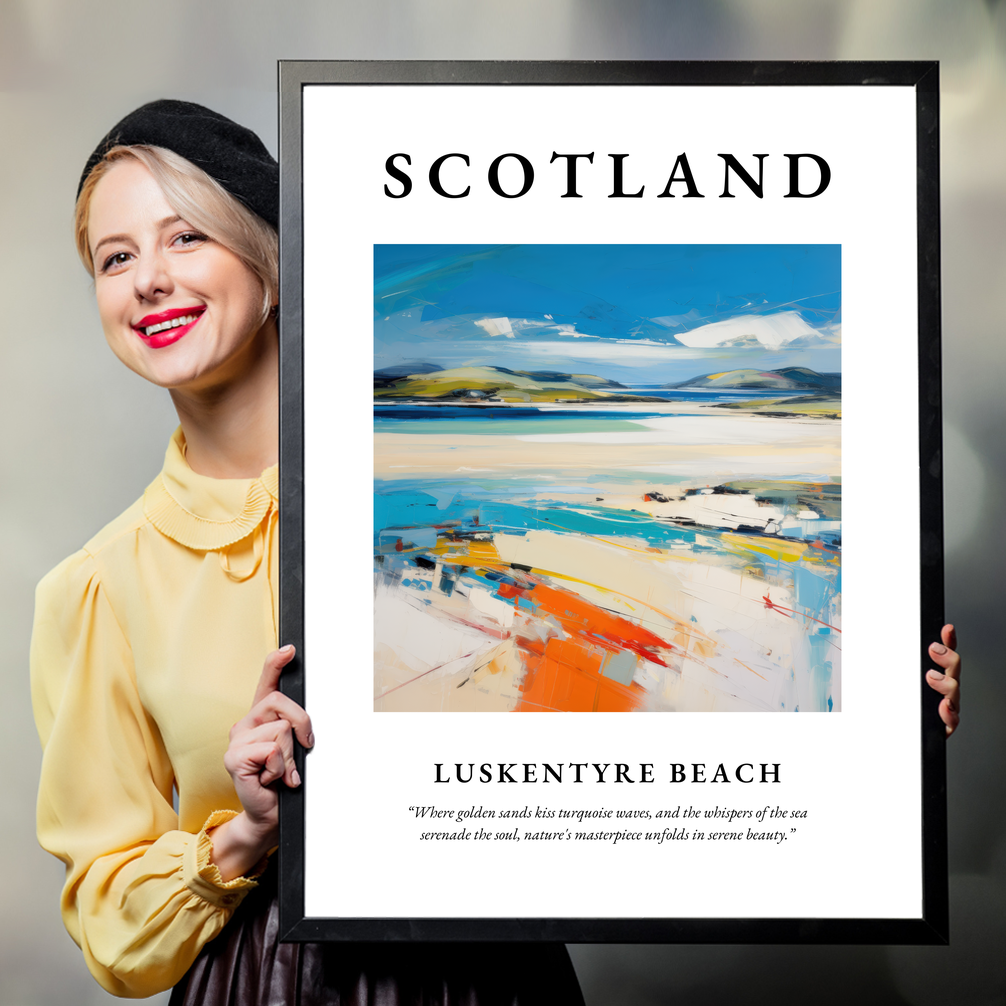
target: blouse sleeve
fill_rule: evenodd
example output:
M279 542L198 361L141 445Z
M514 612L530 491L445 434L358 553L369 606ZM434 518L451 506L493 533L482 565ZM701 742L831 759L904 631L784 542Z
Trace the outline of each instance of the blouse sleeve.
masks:
M214 813L197 835L180 831L172 802L173 771L156 725L140 703L130 647L101 587L93 558L85 551L70 557L39 583L31 650L32 697L36 722L44 750L37 813L39 844L66 864L66 878L60 903L66 928L83 951L88 968L104 989L120 997L146 997L171 987L187 972L202 946L218 934L255 881L242 877L225 883L210 859L211 843L206 831L235 815L232 810Z

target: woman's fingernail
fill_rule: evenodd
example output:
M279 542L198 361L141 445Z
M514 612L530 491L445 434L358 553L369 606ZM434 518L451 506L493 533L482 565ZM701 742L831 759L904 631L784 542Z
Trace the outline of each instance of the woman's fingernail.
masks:
M291 780L294 787L299 787L301 784L301 779L298 771L294 769L291 775Z
M287 644L281 648L279 652L285 655L292 652L294 648L292 644Z
M931 651L938 654L944 654L948 652L946 647L940 643L933 643L930 647Z
M928 672L928 676L935 680L942 680L945 676L944 674L931 668Z
M307 737L306 742L306 746L313 748L315 742L315 738L313 732L310 732Z

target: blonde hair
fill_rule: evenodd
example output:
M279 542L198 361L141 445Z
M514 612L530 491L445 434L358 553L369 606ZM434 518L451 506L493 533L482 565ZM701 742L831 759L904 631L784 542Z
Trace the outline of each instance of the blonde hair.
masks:
M166 148L144 145L112 147L92 169L82 187L76 202L74 224L76 248L82 262L93 279L95 270L88 239L90 201L97 184L115 162L129 158L137 160L148 169L162 190L169 205L182 219L237 255L259 279L263 288L263 324L278 299L278 236L275 229L243 204L195 164Z

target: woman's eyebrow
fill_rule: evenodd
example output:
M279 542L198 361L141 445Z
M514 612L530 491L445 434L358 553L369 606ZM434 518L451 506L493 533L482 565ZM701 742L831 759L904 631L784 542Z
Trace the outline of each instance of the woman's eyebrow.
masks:
M99 248L106 243L123 242L132 242L133 239L128 234L113 234L102 238L94 247L92 251L92 256L96 255ZM155 223L155 229L160 230L182 221L181 215L174 214Z
M105 244L119 242L130 242L131 240L129 236L124 234L113 234L103 238L96 244L92 250L92 256L96 255L97 251Z

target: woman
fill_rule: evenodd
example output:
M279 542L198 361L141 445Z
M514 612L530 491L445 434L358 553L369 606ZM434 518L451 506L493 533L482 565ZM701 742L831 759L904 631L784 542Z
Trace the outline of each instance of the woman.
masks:
M33 703L44 752L37 818L40 843L66 864L63 918L98 983L118 996L147 996L175 985L172 1003L341 1003L379 999L384 1003L582 1003L574 972L561 944L501 949L483 945L279 946L270 851L277 845L277 785L299 786L292 740L312 746L310 717L276 689L280 672L294 655L291 646L276 650L278 386L277 271L278 172L276 164L254 133L198 105L164 100L140 108L113 127L87 163L78 192L76 234L79 254L92 276L106 340L126 367L170 392L180 420L161 471L141 499L45 578L38 590L32 649Z

